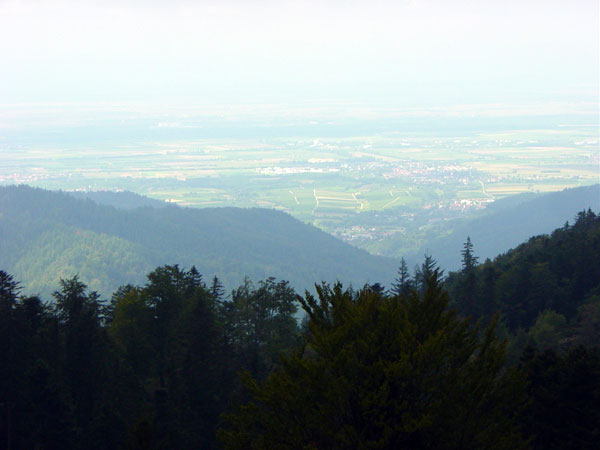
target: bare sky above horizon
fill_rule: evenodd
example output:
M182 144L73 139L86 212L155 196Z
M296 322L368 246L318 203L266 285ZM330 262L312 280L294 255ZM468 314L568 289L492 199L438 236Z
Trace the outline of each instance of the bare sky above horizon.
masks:
M84 1L0 0L0 104L27 102L148 101L170 103L295 103L307 101L344 101L360 103L383 103L399 107L453 104L540 101L599 101L599 17L597 0L557 1L553 0L453 1L428 0L398 1L194 1Z

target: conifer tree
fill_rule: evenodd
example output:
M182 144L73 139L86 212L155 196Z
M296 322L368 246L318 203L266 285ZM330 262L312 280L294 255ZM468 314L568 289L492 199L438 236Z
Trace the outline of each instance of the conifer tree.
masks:
M14 412L16 405L15 391L17 387L16 384L18 380L17 355L16 347L17 343L17 321L15 315L19 286L10 274L0 270L0 433L1 445L6 445L9 449L14 438Z
M436 270L437 270L437 278L440 279L443 277L443 271L437 267L437 262L431 255L425 254L423 263L419 267L418 264L415 268L414 280L414 284L416 288L419 293L423 294L429 281Z
M481 281L480 296L482 303L480 306L479 311L485 317L491 317L496 309L496 294L495 290L496 288L497 272L489 258L484 263L481 271L482 283Z
M599 424L600 420L600 349L596 347L586 348L581 346L559 355L552 349L536 355L532 348L527 348L521 362L522 368L528 378L527 390L531 397L532 403L523 421L525 430L532 439L532 447L536 450L560 450L564 449L591 450L597 448L600 436Z
M464 298L462 312L468 315L472 315L478 313L475 311L474 304L476 290L477 276L476 278L475 268L477 264L478 258L473 255L473 245L469 236L467 239L463 246L463 250L461 251L462 259L462 274L463 274L461 290Z
M188 288L191 291L197 287L203 286L202 276L196 268L195 266L192 266L190 270L187 272L186 277L185 276L187 282Z
M463 246L463 250L461 252L462 257L462 261L463 273L466 273L473 270L477 264L478 258L473 255L473 245L469 236L467 239Z
M212 282L210 288L211 295L212 295L215 301L219 302L223 300L224 299L224 295L225 293L223 285L216 275L212 278Z
M55 306L61 334L64 338L63 356L64 360L64 375L69 393L73 400L73 409L76 425L83 432L77 436L79 446L90 448L104 442L105 447L111 436L105 432L100 433L95 428L95 423L101 410L107 373L108 356L110 356L108 339L101 327L102 321L100 314L102 302L96 292L87 292L87 286L76 277L60 280L60 290L54 292Z
M494 337L495 322L482 334L448 307L448 296L442 289L438 271L434 270L427 278L425 292L420 296L414 289L408 297L387 297L367 289L354 296L339 284L317 286L318 299L309 294L298 298L309 317L308 331L305 344L294 355L282 358L282 367L262 383L247 375L245 380L253 398L229 418L231 427L220 434L226 449L343 449L354 448L387 449L510 449L527 448L515 420L525 401L525 384L516 371L503 369L505 346Z
M405 260L403 256L401 259L397 277L392 284L391 293L397 296L406 295L410 292L412 285L412 281Z

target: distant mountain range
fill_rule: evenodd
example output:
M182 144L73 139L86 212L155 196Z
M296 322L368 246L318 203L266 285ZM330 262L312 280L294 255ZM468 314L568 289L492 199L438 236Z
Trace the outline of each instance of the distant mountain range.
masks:
M380 282L389 285L397 269L397 262L391 259L375 256L347 244L312 226L305 224L282 212L264 209L217 208L193 209L157 202L129 193L63 193L22 186L0 187L0 269L6 270L22 283L25 293L40 293L45 295L58 288L59 279L77 275L91 288L108 297L120 284L144 284L145 275L159 265L178 264L187 268L195 265L206 281L217 275L228 290L239 286L246 275L255 281L272 276L288 280L297 290L312 289L315 283L340 281L360 286L366 283Z
M461 267L461 251L468 236L474 245L474 253L482 262L487 258L492 258L517 246L532 236L548 233L564 225L566 221L572 223L578 212L590 208L596 212L600 211L600 184L590 186L568 189L562 191L542 194L523 194L510 197L494 202L478 215L473 218L461 220L459 223L450 225L452 232L443 238L435 239L422 246L417 255L407 258L410 262L422 260L424 253L432 255L445 270L455 270Z

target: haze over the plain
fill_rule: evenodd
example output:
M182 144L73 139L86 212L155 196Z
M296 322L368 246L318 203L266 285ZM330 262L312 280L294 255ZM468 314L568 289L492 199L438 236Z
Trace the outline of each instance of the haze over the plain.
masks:
M438 1L236 1L70 1L1 0L0 5L0 52L2 59L0 74L0 105L28 102L99 102L134 101L174 103L291 103L309 101L381 102L397 106L416 106L535 101L597 101L599 69L598 2L594 0L557 1L553 0Z

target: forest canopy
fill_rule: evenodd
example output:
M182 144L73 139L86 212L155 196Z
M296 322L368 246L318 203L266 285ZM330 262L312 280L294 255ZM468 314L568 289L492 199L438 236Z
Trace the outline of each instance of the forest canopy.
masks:
M354 448L387 449L409 448L468 449L513 449L526 447L526 442L520 433L517 419L526 402L524 378L514 369L503 371L505 347L494 335L494 322L479 335L479 330L448 308L448 295L443 291L437 269L427 277L423 296L414 291L408 296L385 296L371 289L364 289L355 294L338 284L332 288L325 285L318 288L318 300L308 294L300 301L309 318L304 345L292 355L282 358L282 367L261 384L249 377L245 381L253 399L231 416L232 428L222 434L227 449L341 449Z
M466 241L463 251L463 269L444 278L433 257L428 255L412 275L402 263L390 292L377 282L356 290L339 284L316 284L317 295L298 296L287 282L269 278L255 283L248 279L228 293L217 276L205 279L195 267L159 266L148 274L146 284L120 286L108 302L75 277L61 280L50 301L22 294L19 283L8 273L0 269L0 438L10 449L295 448L594 448L598 440L600 389L600 327L599 304L600 218L589 209L551 235L534 237L516 249L480 265L475 242ZM297 321L299 307L306 313L303 321Z

